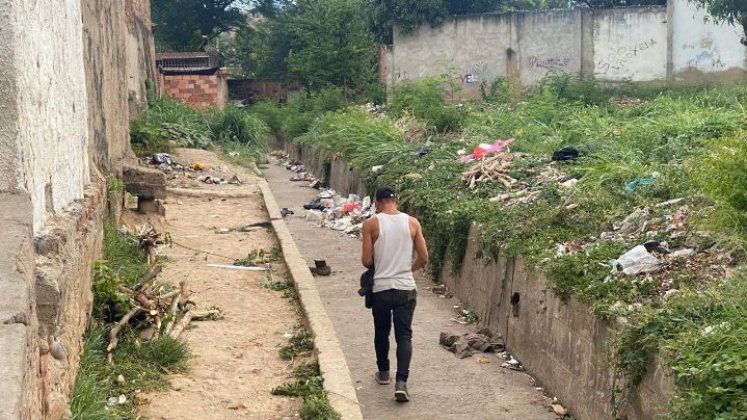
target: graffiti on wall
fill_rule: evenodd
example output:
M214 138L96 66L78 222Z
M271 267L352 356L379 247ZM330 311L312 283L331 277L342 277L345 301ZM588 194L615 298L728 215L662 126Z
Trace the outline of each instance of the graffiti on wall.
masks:
M683 44L683 50L692 50L692 57L688 62L688 66L704 70L723 69L725 66L721 59L721 55L718 46L715 42L713 32L709 32L702 36L697 44Z
M613 48L603 57L596 62L596 73L606 75L626 74L630 73L628 65L635 58L645 54L649 50L658 45L658 40L652 39L636 43L631 45Z
M486 61L480 61L465 69L459 76L460 82L465 85L469 85L477 83L490 79L488 73L489 67Z
M530 68L537 69L545 69L549 70L554 69L566 69L570 65L571 59L567 57L546 57L530 56L528 59L528 64Z

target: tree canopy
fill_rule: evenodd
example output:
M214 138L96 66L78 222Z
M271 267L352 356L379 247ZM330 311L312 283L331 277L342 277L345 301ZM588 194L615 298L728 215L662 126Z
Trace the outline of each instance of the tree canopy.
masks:
M741 42L747 47L747 0L690 0L694 3L701 7L706 9L711 16L718 22L726 22L743 28L744 34Z
M152 0L152 17L157 45L175 48L197 48L201 43L204 36L212 38L234 27L242 25L247 21L244 13L237 7L247 3L247 0Z

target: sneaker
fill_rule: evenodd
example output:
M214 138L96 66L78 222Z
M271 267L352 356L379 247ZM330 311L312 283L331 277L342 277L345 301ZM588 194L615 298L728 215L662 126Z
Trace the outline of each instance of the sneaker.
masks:
M387 385L391 383L390 378L389 371L379 371L374 375L377 383L381 385Z
M399 402L409 402L409 394L407 390L406 382L402 381L397 381L395 385L395 399Z

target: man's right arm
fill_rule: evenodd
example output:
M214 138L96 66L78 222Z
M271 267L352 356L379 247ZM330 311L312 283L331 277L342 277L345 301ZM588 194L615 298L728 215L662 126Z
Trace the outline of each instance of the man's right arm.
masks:
M373 252L373 220L369 219L363 223L362 232L362 250L361 261L363 266L367 268L371 268L374 263Z

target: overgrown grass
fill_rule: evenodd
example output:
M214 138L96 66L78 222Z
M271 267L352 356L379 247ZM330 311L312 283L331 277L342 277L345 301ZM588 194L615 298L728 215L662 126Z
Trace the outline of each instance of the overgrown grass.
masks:
M147 108L138 119L131 121L131 144L137 153L143 155L159 152L168 152L175 147L187 147L208 149L217 146L242 152L244 158L251 158L257 161L264 161L268 146L268 136L270 129L260 117L251 114L246 110L230 105L222 109L197 110L170 98L164 98L150 102Z
M336 420L342 418L331 406L323 388L323 382L317 360L312 360L310 362L297 366L294 372L295 376L295 380L275 388L271 391L273 395L277 395L297 397L303 397L304 400L300 414L302 419L313 420Z
M314 348L314 339L310 332L300 328L290 339L288 345L284 346L279 350L280 356L284 360L293 360L298 357L305 357L310 355Z
M140 342L135 331L125 331L120 334L120 343L113 353L112 364L108 363L106 348L108 344L107 334L112 325L105 322L104 317L120 317L132 304L115 290L117 285L132 285L148 269L145 255L134 239L118 231L113 224L106 224L104 234L104 260L97 263L94 275L94 311L85 339L84 350L74 388L71 406L74 420L137 419L137 393L168 388L167 373L185 372L189 351L187 343L167 337L145 343ZM127 398L122 405L118 401L120 394ZM110 398L117 401L110 403Z
M660 283L646 277L615 277L610 261L650 239L668 241L671 247L683 247L689 237L700 256L722 250L730 256L731 265L747 262L745 171L747 151L747 87L740 86L611 85L557 75L525 98L508 98L500 84L485 93L485 101L457 111L465 115L458 125L442 124L444 135L431 135L427 145L407 145L392 128L393 121L352 110L316 114L316 121L303 132L289 132L298 144L311 144L330 158L338 154L368 175L368 186L397 185L405 210L421 218L431 253L431 272L436 279L446 264L459 271L472 224L479 226L479 249L486 262L501 256L517 256L548 275L559 297L574 297L589 304L596 315L607 318L626 316L629 321L615 347L614 362L634 387L641 379L650 354L660 349L661 360L677 374L677 395L670 408L671 418L737 418L745 412L747 356L736 344L747 340L742 324L747 297L734 291L745 276L721 284L682 265L666 272L675 287L686 292L662 307ZM515 155L510 173L522 186L540 192L536 204L507 206L489 200L510 191L497 181L470 188L460 175L468 166L457 162L458 151L503 138L515 138L511 151L527 154ZM391 111L396 116L408 112L433 126L434 118L447 106L429 91L428 81L401 87L395 94ZM650 212L649 230L607 241L598 239L638 208ZM676 211L658 204L680 197L688 218L681 237L670 237L665 227ZM552 152L569 145L582 152L579 160L550 164ZM579 180L573 188L562 190L554 176ZM625 191L631 181L652 177L653 184ZM558 245L578 247L578 251L567 254L557 252ZM411 153L421 146L428 150L426 155ZM368 171L376 165L385 165L378 172ZM699 260L705 270L713 263Z

